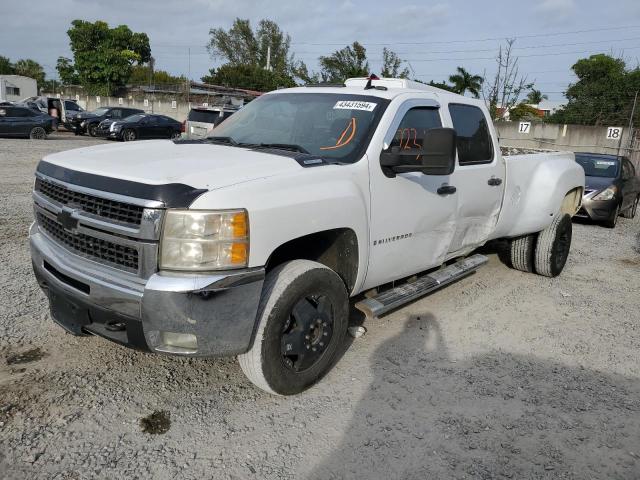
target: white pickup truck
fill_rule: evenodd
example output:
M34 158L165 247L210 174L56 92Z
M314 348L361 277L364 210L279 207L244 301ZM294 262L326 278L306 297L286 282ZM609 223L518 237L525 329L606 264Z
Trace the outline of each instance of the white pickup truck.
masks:
M503 157L484 103L407 80L355 78L342 85L292 88L264 94L217 127L206 139L191 141L151 141L83 148L47 156L38 164L33 195L36 218L29 235L35 275L49 298L53 320L75 335L95 334L136 349L188 356L237 355L243 371L255 385L273 394L296 394L316 383L331 367L348 330L350 297L367 316L378 316L476 270L487 258L469 254L491 239L508 238L513 268L548 276L558 275L565 265L571 244L571 217L580 208L585 174L570 152Z

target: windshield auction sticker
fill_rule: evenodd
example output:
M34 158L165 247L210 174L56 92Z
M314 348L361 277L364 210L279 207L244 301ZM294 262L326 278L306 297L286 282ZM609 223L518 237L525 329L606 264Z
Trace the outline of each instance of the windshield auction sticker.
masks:
M377 104L373 102L353 101L339 101L334 105L333 109L340 109L359 110L372 112L376 108Z

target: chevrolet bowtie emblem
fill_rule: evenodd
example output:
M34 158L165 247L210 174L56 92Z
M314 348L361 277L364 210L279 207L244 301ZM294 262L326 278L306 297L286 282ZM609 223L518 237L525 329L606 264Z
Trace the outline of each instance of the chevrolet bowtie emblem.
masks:
M76 229L78 224L78 220L72 217L72 213L76 210L70 209L67 207L63 207L62 211L57 214L57 221L62 225L64 229L72 232Z

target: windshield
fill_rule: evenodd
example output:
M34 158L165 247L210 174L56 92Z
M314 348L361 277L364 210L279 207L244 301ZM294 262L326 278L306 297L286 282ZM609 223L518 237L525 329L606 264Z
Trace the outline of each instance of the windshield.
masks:
M576 162L580 164L583 168L586 176L595 177L613 178L617 177L619 166L620 164L619 159L595 156L585 156L581 155L576 157Z
M319 93L277 93L265 95L253 101L223 122L208 136L212 138L219 137L228 139L230 143L258 145L263 144L284 147L288 145L293 146L299 151L343 162L354 162L362 155L389 100L373 96Z
M98 108L92 111L91 113L97 116L101 116L105 114L109 109L105 107L100 107L102 108Z

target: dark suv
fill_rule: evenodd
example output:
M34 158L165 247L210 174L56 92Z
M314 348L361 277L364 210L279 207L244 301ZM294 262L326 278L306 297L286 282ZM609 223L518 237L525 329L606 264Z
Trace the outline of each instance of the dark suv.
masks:
M26 137L34 139L42 139L46 138L47 134L52 131L54 118L47 114L22 106L8 105L10 106L0 106L0 136Z
M97 133L98 124L105 119L109 119L120 120L135 114L144 113L144 110L126 107L101 107L89 112L82 112L76 115L72 123L72 129L76 135L81 135L85 133L95 137Z
M581 209L576 216L602 222L606 227L614 228L620 214L627 218L633 218L636 214L640 197L640 180L637 176L634 166L628 158L614 155L583 153L575 153L576 161L585 169L585 189Z

